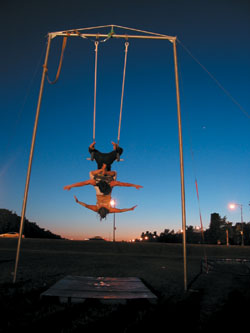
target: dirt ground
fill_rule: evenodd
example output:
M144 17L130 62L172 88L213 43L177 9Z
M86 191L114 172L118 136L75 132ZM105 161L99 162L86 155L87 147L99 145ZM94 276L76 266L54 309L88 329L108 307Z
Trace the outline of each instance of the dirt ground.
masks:
M193 332L216 332L243 328L248 322L248 315L250 303L250 247L237 247L207 246L204 252L204 247L191 245L187 249L188 289L185 293L183 286L183 269L182 246L178 244L140 244L97 242L76 242L56 240L34 240L25 239L22 243L16 284L12 283L16 252L16 240L0 240L0 312L2 318L0 322L0 332L13 332L20 328L28 332L43 332L49 329L55 332L90 332L107 329L111 332L147 332L158 329L163 330L189 329ZM82 303L74 304L65 304L56 299L40 297L41 293L67 275L98 276L113 276L120 277L133 276L140 277L145 284L155 293L158 299L155 304L145 300L128 301L124 303L106 302L101 302L97 300L86 300Z

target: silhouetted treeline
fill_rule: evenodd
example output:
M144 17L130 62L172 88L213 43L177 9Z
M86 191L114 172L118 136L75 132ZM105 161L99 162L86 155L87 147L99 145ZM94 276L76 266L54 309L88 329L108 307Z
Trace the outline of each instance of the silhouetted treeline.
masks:
M246 222L240 223L242 222L235 223L235 225L231 222L226 221L226 217L221 218L218 213L211 214L209 229L204 230L198 229L191 226L186 226L186 235L187 243L194 244L200 244L204 243L208 244L237 245L250 245L250 222L246 223ZM152 232L147 231L142 233L140 238L135 241L161 242L172 243L182 243L182 232L175 232L174 230L166 229L158 235L156 231Z
M21 217L14 213L6 209L0 209L0 234L4 233L13 232L19 232L20 224ZM54 234L48 230L41 228L34 222L29 222L26 218L24 224L24 229L23 233L25 237L30 238L44 238L57 239L61 239L61 236Z

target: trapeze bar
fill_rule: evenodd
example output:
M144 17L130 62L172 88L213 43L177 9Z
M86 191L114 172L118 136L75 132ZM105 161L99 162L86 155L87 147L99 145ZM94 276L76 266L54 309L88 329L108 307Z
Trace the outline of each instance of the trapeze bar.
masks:
M176 40L177 38L178 37L168 36L148 36L138 35L118 34L111 34L113 35L107 34L93 34L73 32L67 31L69 32L56 32L50 33L48 34L52 37L50 38L55 38L57 36L61 36L66 37L64 36L73 37L79 37L86 38L90 37L101 38L115 38L134 39L153 39L164 40L168 40L172 42Z

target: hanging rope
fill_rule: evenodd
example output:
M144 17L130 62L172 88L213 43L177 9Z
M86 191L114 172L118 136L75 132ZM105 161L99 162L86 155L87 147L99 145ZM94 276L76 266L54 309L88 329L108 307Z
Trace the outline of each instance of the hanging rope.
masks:
M120 110L119 123L118 130L117 145L119 146L120 135L121 125L122 116L123 104L124 91L125 81L126 70L127 58L128 49L129 43L127 42L125 42L125 53L124 62L123 79L122 86L121 101Z
M198 187L197 179L195 177L195 182L197 198L199 209L200 223L201 229L201 233L202 237L203 245L205 244L205 240L203 224L202 220L202 216L201 212L199 196ZM204 246L204 258L206 269L206 273L208 273L208 264L206 251Z
M95 41L95 68L94 85L94 106L93 123L93 141L95 141L95 131L96 115L96 95L97 79L97 65L98 53L98 49L99 41Z
M123 78L122 85L121 102L120 107L119 124L118 129L117 146L119 146L120 135L121 127L122 114L123 106L124 92L125 80L126 72L127 56L129 43L125 41L125 54L124 61ZM93 143L95 140L96 118L96 100L97 80L97 70L98 56L98 52L99 40L95 41L95 65L94 84L94 102L93 121ZM121 160L120 159L120 157L118 153L117 155L117 161ZM93 160L93 154L91 154L91 160Z
M51 81L48 76L48 68L46 68L47 79L50 84L55 84L59 78L61 70L63 59L64 53L66 46L67 42L67 38L66 35L63 39L62 48L61 53L60 60L57 72L56 77L54 81Z

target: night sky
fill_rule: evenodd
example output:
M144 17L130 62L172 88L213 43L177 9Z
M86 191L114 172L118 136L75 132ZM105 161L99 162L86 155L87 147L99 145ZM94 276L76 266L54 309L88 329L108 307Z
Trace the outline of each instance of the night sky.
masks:
M0 64L1 68L0 175L0 208L6 208L21 215L22 204L33 128L47 40L47 33L57 31L113 24L177 37L179 41L177 45L180 87L184 161L187 225L200 226L199 207L196 195L195 178L198 182L200 206L204 226L209 227L210 214L216 212L234 223L240 221L240 208L232 212L227 208L230 202L242 203L244 222L250 222L250 105L249 101L250 81L250 4L248 0L208 0L102 1L15 1L2 2L0 11L1 39ZM136 237L147 230L161 232L165 229L181 230L181 197L178 129L173 54L172 44L167 40L129 40L120 146L124 148L123 161L114 163L112 169L118 172L118 180L142 185L142 189L116 187L112 193L117 202L117 208L127 208L138 205L134 211L116 215L117 229L116 240L126 240ZM94 39L68 38L60 78L55 85L45 83L35 147L26 213L28 221L36 221L41 227L69 238L82 239L98 235L112 240L113 215L101 222L97 214L75 203L73 196L89 204L96 204L95 189L90 186L63 191L63 186L88 179L90 171L96 168L95 162L88 161L88 146L92 142L94 77ZM99 44L98 63L96 124L96 148L105 152L112 151L111 141L117 141L124 55L124 39L111 39ZM62 38L57 37L52 40L48 65L49 79L55 78L61 50ZM109 33L108 28L92 31ZM115 29L115 33L130 33L119 29Z

